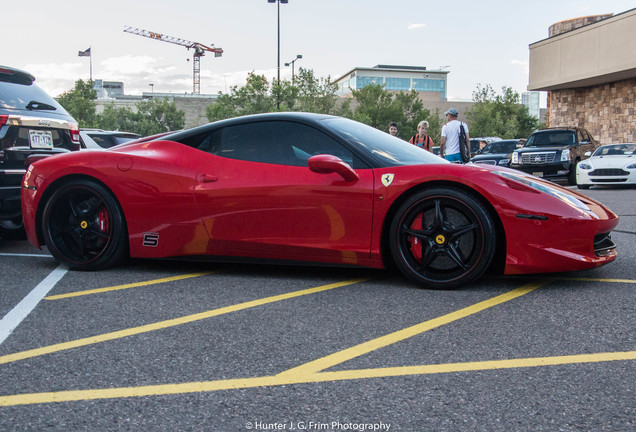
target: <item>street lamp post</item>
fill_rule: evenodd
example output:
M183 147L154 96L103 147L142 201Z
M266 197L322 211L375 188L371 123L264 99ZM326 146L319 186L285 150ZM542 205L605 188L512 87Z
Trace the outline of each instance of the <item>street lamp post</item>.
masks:
M289 0L266 0L270 3L277 3L277 33L278 34L277 39L278 46L277 53L278 51L277 60L277 77L278 85L280 85L280 3L287 4ZM278 96L277 101L277 108L280 108L280 99Z
M268 0L268 3L277 3L277 34L278 48L277 53L278 51L277 60L277 66L278 74L277 78L279 83L280 83L280 3L287 4L289 0Z
M292 84L294 81L294 64L296 60L301 59L302 59L302 55L298 54L295 59L287 63L285 63L285 66L292 66Z

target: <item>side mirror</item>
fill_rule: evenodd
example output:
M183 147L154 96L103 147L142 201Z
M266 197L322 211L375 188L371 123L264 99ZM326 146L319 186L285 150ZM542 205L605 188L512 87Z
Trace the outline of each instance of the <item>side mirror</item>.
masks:
M321 174L337 173L349 182L357 181L359 178L358 174L346 163L336 156L325 154L313 156L308 160L308 166L311 171Z
M590 157L592 153L591 151L588 151L584 153L584 156L589 157Z

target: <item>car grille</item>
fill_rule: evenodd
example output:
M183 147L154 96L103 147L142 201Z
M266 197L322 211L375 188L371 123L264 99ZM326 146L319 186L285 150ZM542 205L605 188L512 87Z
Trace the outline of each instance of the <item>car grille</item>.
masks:
M621 169L597 169L589 173L589 176L628 176L629 174L630 173Z
M528 165L536 165L549 163L553 163L557 152L529 152L527 153L522 153L521 158L521 163Z
M606 256L617 247L612 240L610 233L605 233L594 236L594 251L597 256Z
M492 165L496 165L496 161L494 160L479 160L474 163L481 164Z

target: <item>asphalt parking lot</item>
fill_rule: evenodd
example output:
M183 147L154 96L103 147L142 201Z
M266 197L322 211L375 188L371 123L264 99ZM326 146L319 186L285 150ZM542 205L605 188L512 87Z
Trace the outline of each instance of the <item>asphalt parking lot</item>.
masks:
M26 242L0 241L0 317L0 430L52 430L235 431L260 430L531 431L624 431L636 429L635 365L636 189L606 189L584 191L613 209L622 218L613 236L620 257L609 265L584 272L516 277L487 276L471 286L455 291L424 291L394 273L364 269L329 269L313 267L276 267L136 260L123 267L100 272L70 272Z

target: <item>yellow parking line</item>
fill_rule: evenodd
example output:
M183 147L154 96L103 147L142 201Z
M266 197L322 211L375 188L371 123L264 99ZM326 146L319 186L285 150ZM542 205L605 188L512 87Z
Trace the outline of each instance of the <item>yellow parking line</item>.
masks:
M560 280L581 281L598 282L621 283L629 283L636 284L636 280L626 279L615 279L597 278L575 277L560 277L556 278Z
M56 295L48 296L43 299L47 300L56 300L74 297L94 294L120 290L165 283L176 281L207 275L218 273L219 272L198 272L200 273L195 273L158 279L147 281L127 284L109 287L87 290Z
M198 393L215 391L323 382L414 375L418 375L519 368L593 363L617 361L636 360L636 351L627 351L561 356L458 363L355 370L332 372L311 373L304 375L280 375L248 378L146 386L36 393L0 396L0 406L8 406L105 399Z
M506 293L453 312L392 333L366 342L335 353L288 370L281 373L282 376L292 375L305 375L309 373L315 373L357 357L417 335L427 331L466 317L519 297L539 288L547 282L529 284Z
M122 338L194 322L212 317L243 310L271 303L351 285L365 281L365 279L354 279L348 281L340 282L269 297L246 302L204 312L127 329L103 334L52 345L2 356L0 356L0 364L8 363L52 353Z

